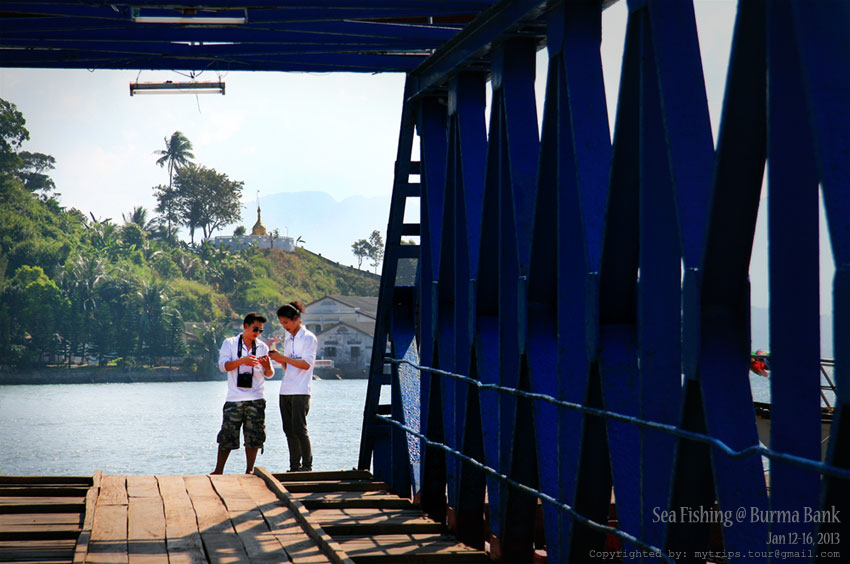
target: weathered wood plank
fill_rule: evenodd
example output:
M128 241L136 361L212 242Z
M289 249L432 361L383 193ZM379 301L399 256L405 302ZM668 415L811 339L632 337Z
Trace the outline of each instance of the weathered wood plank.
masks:
M198 519L198 525L202 541L211 564L224 564L249 561L242 543L237 536L231 522L225 506L215 491L208 476L184 476L186 488Z
M184 476L186 489L197 516L199 532L235 533L229 518L226 508L218 495L215 491L208 476Z
M4 514L0 515L0 531L6 531L19 529L26 530L30 527L58 525L80 527L81 523L81 514L74 512L68 512L66 513L43 513L21 514Z
M131 494L129 498L128 515L128 555L130 564L168 564L168 554L166 545L165 518L161 497L145 497L135 496ZM145 492L149 494L150 490L145 488Z
M35 485L14 485L0 487L0 497L8 498L29 497L49 497L53 498L72 497L84 497L88 490L88 486L75 486Z
M278 541L289 556L293 564L331 564L331 560L325 555L314 540L309 537L296 518L292 510L286 507L283 503L266 485L259 477L242 475L240 479L244 490L249 494L269 526L272 534Z
M102 505L98 502L95 512L91 537L85 562L95 564L99 563L120 564L128 563L127 522L127 505L113 504Z
M93 477L87 476L16 476L0 475L0 484L77 484L88 487L92 485L93 481Z
M210 531L201 533L202 540L207 552L210 564L238 564L248 562L248 557L241 543L234 533L225 533Z
M126 489L126 475L102 475L100 494L98 498L98 506L115 505L127 505L128 501L128 497Z
M128 475L126 488L128 497L137 497L160 498L160 494L156 478L150 475Z
M33 497L12 497L4 498L0 497L0 513L6 513L11 512L10 508L16 506L57 506L61 508L66 506L83 507L85 502L85 497L48 497L37 496ZM62 509L61 512L69 512Z
M376 492L316 492L312 493L293 493L289 494L293 500L297 500L310 510L320 509L361 508L396 509L411 509L415 507L408 499L399 497L395 495Z
M438 563L481 562L489 562L489 558L485 553L460 544L452 536L427 534L411 534L404 535L354 536L356 537L340 536L335 539L358 563L390 563L394 564L428 562Z
M102 479L102 471L96 470L92 477L92 484L86 496L85 508L82 515L81 524L82 529L75 545L73 560L73 564L84 564L87 558L93 526L97 500L99 496Z
M214 488L223 501L229 512L255 509L255 504L248 493L243 490L240 480L240 475L233 474L231 475L218 475L210 476L210 480Z
M197 519L182 476L158 476L157 478L163 501L166 523L166 543L170 564L206 564L207 560L198 528Z
M310 537L317 542L322 551L335 564L355 564L345 552L329 535L322 530L320 525L311 518L309 513L299 501L294 499L279 481L277 481L264 467L255 467L254 473L263 479L269 489L292 511L296 518Z
M242 486L242 480L240 475L219 475L210 477L211 482L228 510L229 516L251 562L264 563L274 563L288 560L288 556L279 542L270 532L269 528L255 502Z
M63 561L70 562L73 556L75 541L71 538L61 540L19 541L0 541L0 562L18 562L23 561L40 562Z
M386 483L361 480L338 480L336 481L317 481L287 482L285 486L287 490L292 493L315 492L343 492L347 491L356 492L378 492L389 493L389 489Z
M447 532L444 525L425 516L420 511L402 510L386 510L370 508L349 508L345 509L323 509L311 511L313 518L320 522L323 529L332 536L351 535L407 534L428 533L443 534Z
M275 478L284 483L306 481L315 481L330 480L334 481L343 480L369 480L373 477L370 472L365 470L341 470L337 471L324 471L302 472L290 472L273 474Z

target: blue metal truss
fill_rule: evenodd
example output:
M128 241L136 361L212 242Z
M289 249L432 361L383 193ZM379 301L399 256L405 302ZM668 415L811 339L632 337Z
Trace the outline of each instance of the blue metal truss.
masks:
M749 266L766 161L771 328L772 450L812 460L820 460L818 193L823 195L836 271L833 296L836 402L826 465L850 469L850 125L850 3L803 4L789 0L753 0L739 3L717 147L712 139L693 5L688 1L630 0L613 144L611 140L599 56L602 2L515 1L494 5L408 75L375 343L359 464L389 478L391 469L377 453L390 435L376 398L390 357L401 358L384 347L393 320L389 305L414 315L420 363L486 383L528 391L709 436L738 451L759 443L749 381ZM420 488L408 478L390 484L400 495L416 494L432 516L444 518L468 544L498 543L504 562L532 561L536 499L505 485L498 473L532 487L604 525L613 501L619 528L650 545L690 553L711 548L711 523L657 520L657 511L714 508L734 516L721 530L728 561L752 561L749 552L768 552L767 534L806 537L805 553L845 548L816 543L820 532L850 534L848 523L768 523L751 512L834 509L850 513L849 481L774 459L767 484L759 457L733 457L705 443L524 398L475 387L435 372L421 371L420 432L446 448L422 447ZM416 291L393 286L409 179L415 123L421 144L419 276ZM542 505L549 562L585 562L606 537L552 505ZM535 49L544 43L550 52L542 131L538 136L533 87ZM489 133L485 128L485 78L492 87ZM482 538L485 485L491 539ZM493 472L457 460L453 450L487 465Z
M429 53L454 37L464 25L492 3L487 0L410 0L338 1L224 0L165 2L158 0L142 0L130 3L89 0L43 0L0 3L0 67L115 69L317 71L342 71L357 72L410 71L424 61ZM192 23L191 17L245 17L243 24ZM134 21L134 15L172 19L162 23ZM188 18L182 23L173 18Z

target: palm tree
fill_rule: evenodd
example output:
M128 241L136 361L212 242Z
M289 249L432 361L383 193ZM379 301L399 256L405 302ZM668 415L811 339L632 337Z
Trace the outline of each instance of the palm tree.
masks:
M192 152L192 143L179 131L175 131L170 138L164 138L165 144L165 149L153 152L160 157L155 162L161 167L168 165L169 179L168 191L162 195L161 205L168 221L168 229L170 232L172 219L171 208L171 201L173 197L172 188L174 173L182 167L190 163L194 156Z
M133 223L139 226L143 231L148 232L152 231L155 227L155 220L148 220L148 210L143 206L135 206L128 216L122 213L122 217L125 223Z

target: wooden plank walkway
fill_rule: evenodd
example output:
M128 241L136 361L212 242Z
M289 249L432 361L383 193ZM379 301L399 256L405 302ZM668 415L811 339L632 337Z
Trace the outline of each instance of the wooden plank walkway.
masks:
M35 562L74 563L76 547L86 524L87 502L93 509L96 486L100 479L100 473L92 477L0 476L0 562Z
M408 500L390 493L385 483L374 481L370 473L363 471L290 473L272 475L258 467L257 473L308 525L326 535L331 546L357 564L445 563L450 564L491 562L487 554L459 543L453 536L449 535L444 525L430 519Z
M429 520L407 500L388 493L386 485L372 480L368 472L316 472L273 475L259 466L253 475L196 476L101 475L98 471L93 478L0 477L0 562L48 562L82 564L224 564L239 563L346 564L365 563L490 562L484 553L457 543L441 524Z

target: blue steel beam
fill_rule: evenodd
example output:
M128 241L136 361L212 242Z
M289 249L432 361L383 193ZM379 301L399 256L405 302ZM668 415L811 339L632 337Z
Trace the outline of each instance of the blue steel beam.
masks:
M639 379L637 363L637 294L637 274L640 256L640 167L642 93L640 87L643 70L643 47L646 24L640 13L631 13L628 18L618 102L609 186L608 206L600 271L599 308L599 341L598 368L604 408L625 414L638 415ZM616 422L607 422L607 444L611 459L610 470L616 497L617 513L624 529L638 532L640 520L639 509L639 434L629 427Z
M532 264L529 276L529 329L528 352L533 390L578 403L586 401L591 374L591 360L596 350L597 284L610 157L610 142L599 48L601 37L601 3L588 2L564 4L548 15L547 44L550 58L538 180ZM535 409L541 488L566 501L582 513L604 522L609 510L604 496L611 490L607 473L594 472L579 485L580 460L595 468L607 458L604 436L594 435L594 422L597 431L603 428L595 420L585 429L582 416L568 410L557 411L541 404ZM548 542L547 553L553 561L562 561L570 554L585 555L598 535L582 533L571 546L572 518L544 504ZM579 492L598 492L601 486L602 495L583 496ZM585 506L584 499L595 498L594 506Z
M524 29L534 37L511 36L532 12L506 23L502 34L481 22L431 62L438 73L423 91L413 70L407 103L431 98L449 84L448 145L429 152L445 159L443 204L423 204L424 223L440 223L439 236L423 227L423 263L421 325L423 360L488 383L543 392L578 405L603 408L709 435L740 451L758 444L747 372L749 357L749 264L767 146L767 123L776 128L771 155L791 139L810 151L809 164L793 172L823 185L837 270L835 285L836 344L850 337L848 258L847 122L847 108L838 101L849 92L846 73L827 73L839 61L850 62L850 48L841 26L850 21L847 9L791 18L781 25L767 18L764 2L744 2L738 11L717 152L711 139L693 9L689 2L652 1L631 3L613 148L609 144L598 49L598 3L556 4L546 15L550 65L539 160L528 155L537 149L537 136L526 133L537 121L521 93L532 77L530 61L510 69L510 45L540 43L541 18ZM661 429L637 430L625 422L577 416L539 403L531 410L486 388L476 396L454 389L422 394L424 407L444 422L428 432L513 479L532 485L601 523L607 516L612 468L620 527L645 543L690 551L710 548L710 523L653 523L654 510L720 507L724 511L795 507L817 503L809 472L775 467L785 493L775 493L769 503L760 461L705 447L706 443L660 435ZM479 149L465 155L459 135L460 75L484 53L492 58L493 93L486 168L482 173L481 102L471 103ZM801 349L776 360L777 448L799 453L817 450L817 440L796 429L789 399L798 390L816 407L816 373L794 382L788 368L818 355ZM501 543L503 558L530 560L529 506L488 472L491 529ZM588 535L568 518L545 511L549 561L583 561L605 539ZM782 191L770 205L779 223L796 197L808 202L809 221L793 226L792 242L773 230L771 244L810 249L798 255L810 261L817 241L811 210L811 189ZM764 550L768 527L761 519L744 518L721 528L727 551ZM846 366L838 361L839 398L828 460L839 466L850 466L847 453ZM771 256L771 281L784 291L806 283L809 299L816 294L815 276L788 283L789 256ZM794 39L774 46L776 82L787 79L795 86L770 93L767 78L766 26L778 37ZM817 304L803 299L784 321L777 314L778 335L795 335L794 322L817 316ZM847 481L827 479L821 493L820 507L846 506ZM462 503L464 469L448 467L448 485L438 481L439 499L448 488L451 503ZM485 179L479 209L466 207L471 168ZM481 231L471 250L462 244L474 223ZM480 412L480 431L470 429L470 410ZM775 167L797 162L796 155L773 158ZM453 338L452 359L443 354L446 336ZM844 524L807 530L844 532ZM468 507L481 507L478 488ZM475 330L472 346L465 344L470 326ZM793 14L797 5L771 7ZM778 97L768 116L767 96ZM436 373L430 386L446 386ZM794 475L808 485L795 489Z
M455 224L454 255L454 324L456 328L454 359L455 372L472 376L474 371L473 344L475 336L475 292L474 275L478 270L478 266L487 146L485 115L485 74L478 72L467 72L459 75L450 83L448 95L449 137L447 178L447 198L454 197ZM454 529L459 539L469 545L483 548L483 530L485 477L479 469L461 464L458 469L457 497L449 502L454 508ZM455 396L457 432L461 451L480 462L484 461L480 398L477 390L462 384L455 386Z
M681 428L705 430L706 423L714 437L733 442L737 448L758 443L747 374L749 362L749 287L748 276L766 153L765 7L763 2L749 2L742 5L737 15L715 160L705 243L700 268L687 268L684 281L683 368L687 379L682 406ZM678 441L676 481L671 506L700 507L719 498L722 509L735 510L741 506L768 509L761 463L755 460L748 463L732 461L720 455L711 459L708 452L692 443ZM672 550L695 549L708 544L708 531L706 526L675 524L670 527L667 545ZM766 526L750 522L723 529L728 545L762 548L767 532Z
M525 283L529 269L539 141L534 90L536 40L512 37L495 50L492 71L493 104L491 111L490 145L495 147L487 156L496 160L487 177L485 190L498 194L498 233L496 241L481 240L481 245L497 244L499 249L498 266L499 277L498 296L498 345L499 371L497 377L501 385L515 388L528 387L525 364L526 320L527 300ZM530 413L515 398L502 395L499 399L499 471L521 482L535 486L537 480L534 432ZM510 562L531 553L536 502L524 493L508 489L502 503L503 528L500 540L503 557Z
M850 4L834 3L831 10L808 10L796 5L791 6L806 102L805 107L809 114L818 175L821 185L835 269L833 284L833 299L836 402L826 462L842 468L850 468L850 104L850 73L835 70L850 68L850 37L846 32L850 23ZM823 482L820 504L820 510L836 509L850 515L850 486L849 482L827 477ZM838 523L826 523L819 526L818 533L824 533L826 539L850 537L850 520L844 518ZM830 550L826 542L816 548L820 550Z
M230 57L158 57L152 58L129 55L92 55L85 53L38 52L16 53L12 58L8 52L0 51L0 67L47 68L128 69L169 70L250 71L338 72L400 72L414 68L423 57L411 55L381 55L341 53L314 55L293 54L270 57L258 60Z
M409 75L413 83L412 96L417 97L436 87L442 86L466 64L490 50L496 40L517 28L524 21L532 20L540 14L544 3L540 0L504 0L485 11L455 37L438 50Z
M799 59L793 37L791 2L776 0L767 4L768 164L768 211L771 369L771 448L815 460L820 458L820 336L818 224L819 193L814 151L805 103ZM819 474L775 461L771 465L770 481L771 487L770 510L803 512L818 505ZM815 523L779 523L770 524L770 535L808 534L814 541Z
M438 331L438 306L437 283L439 272L446 173L447 129L445 105L434 95L421 100L417 128L420 138L421 170L421 192L420 205L421 237L423 248L420 259L420 334L422 341L419 355L432 366L440 366ZM423 443L422 448L422 481L421 500L423 509L435 520L441 521L445 520L446 504L446 463L444 453L436 449L426 449ZM440 441L444 440L442 413L442 381L429 374L421 374L421 427L426 430L429 437L438 437Z

